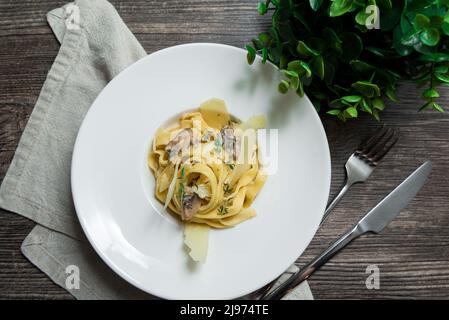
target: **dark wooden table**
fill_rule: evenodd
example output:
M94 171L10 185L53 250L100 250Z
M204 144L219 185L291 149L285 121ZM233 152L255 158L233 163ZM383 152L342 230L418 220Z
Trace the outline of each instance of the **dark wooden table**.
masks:
M401 104L390 105L382 120L386 123L401 130L402 136L398 144L384 160L367 183L355 186L316 235L310 246L299 260L302 264L316 255L383 197L424 160L433 160L434 168L428 183L415 199L381 235L365 236L355 241L318 271L309 282L315 297L319 299L422 298L449 298L449 115L428 111L417 114L418 93L412 84L404 84L400 89ZM0 0L0 180L4 177L28 118L37 99L47 73L60 47L45 20L45 13L66 3L58 0L33 1L29 0L16 1ZM188 42L219 42L241 47L259 32L266 29L269 24L268 17L259 17L255 8L257 1L226 0L144 1L114 1L113 3L124 20L149 53L166 47ZM33 227L34 223L17 215L0 210L0 298L71 299L70 295L63 289L57 286L23 257L20 251L21 242ZM324 116L323 120L330 144L332 159L332 195L344 179L343 164L362 138L379 125L367 116L344 125ZM376 264L380 270L380 290L368 290L365 286L367 265ZM449 107L449 91L445 90L440 104Z

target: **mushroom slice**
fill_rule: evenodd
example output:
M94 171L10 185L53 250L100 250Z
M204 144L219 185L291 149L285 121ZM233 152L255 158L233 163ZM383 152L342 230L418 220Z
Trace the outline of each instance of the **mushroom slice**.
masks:
M184 129L182 130L166 145L165 150L168 152L170 161L174 159L173 158L178 156L180 151L182 151L183 156L187 153L188 149L192 142L192 138L193 134L192 129L188 128L189 129Z
M182 214L181 216L183 220L189 220L195 216L195 215L198 211L201 205L201 201L200 197L196 194L192 188L187 186L188 187L185 187L184 193L182 201Z

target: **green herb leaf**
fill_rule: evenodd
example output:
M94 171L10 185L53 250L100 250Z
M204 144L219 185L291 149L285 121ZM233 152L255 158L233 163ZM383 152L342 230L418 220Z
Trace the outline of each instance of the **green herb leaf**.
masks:
M323 0L309 0L310 6L314 11L317 11L319 9L323 2Z
M385 109L385 105L384 101L380 98L376 98L372 100L372 104L373 108L378 109L376 110L381 110L381 111Z
M262 48L262 63L265 64L268 58L268 50L266 48Z
M371 72L376 69L375 68L375 67L365 62L358 60L352 60L350 63L351 67L356 71L362 73Z
M246 45L247 53L247 60L248 64L252 65L254 61L256 56L256 51L252 46L248 45Z
M420 39L425 45L429 46L433 46L437 45L440 40L440 33L438 29L434 28L431 28L427 29L420 34Z
M330 18L331 17L335 17L340 16L346 13L350 10L352 5L352 1L348 0L334 0L331 5L329 11Z
M438 111L443 113L444 111L444 109L438 104L434 102L433 101L431 105L432 107L432 108Z
M327 111L327 114L334 115L338 115L342 112L338 109L335 109Z
M297 52L302 55L307 57L314 56L318 56L319 54L319 52L310 48L310 47L306 45L303 41L299 41L297 47Z
M372 107L370 105L367 100L363 99L360 105L361 105L362 110L368 113L372 114L373 110L372 112Z
M356 103L361 101L362 99L362 97L358 95L354 95L352 96L346 96L342 97L342 101L343 100L350 103Z
M433 88L428 88L430 89L425 90L422 95L423 98L433 99L441 97L437 90Z
M324 58L320 55L313 58L310 63L310 67L314 74L316 74L320 79L324 79L325 73Z
M419 13L417 13L413 21L413 25L417 31L421 31L429 27L430 25L430 20L426 15Z
M359 81L351 85L352 87L362 94L368 97L371 97L380 96L380 88L375 84L371 83L367 81Z
M350 107L346 109L345 110L345 111L350 117L355 118L358 116L358 113L356 108L354 107Z
M290 85L289 81L283 80L279 83L278 88L279 92L283 93L284 94L288 92Z
M447 84L449 84L449 75L442 74L438 73L436 73L435 76L436 78L442 82L443 82Z
M265 2L260 2L258 5L258 11L260 15L262 15L266 14L267 10L267 6Z

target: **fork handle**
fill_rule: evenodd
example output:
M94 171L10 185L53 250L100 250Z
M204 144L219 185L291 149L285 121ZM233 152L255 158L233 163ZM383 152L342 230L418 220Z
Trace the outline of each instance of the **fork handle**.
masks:
M328 205L326 209L320 224L323 224L329 215L332 210L340 201L349 189L349 188L355 183L348 180L350 179L346 179L345 183L338 193Z

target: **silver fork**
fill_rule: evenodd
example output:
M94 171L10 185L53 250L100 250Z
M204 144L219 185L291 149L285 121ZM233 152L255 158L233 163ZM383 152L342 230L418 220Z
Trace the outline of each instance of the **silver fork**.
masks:
M340 201L353 184L365 182L374 170L380 161L390 150L394 146L398 140L398 131L384 125L372 136L361 143L354 153L350 156L345 165L346 174L346 178L343 186L335 197L328 205L321 221L320 226L324 223L332 210ZM252 296L259 297L256 299L261 299L268 293L279 278L279 277L270 283L250 295Z
M361 143L354 153L350 156L345 165L346 173L346 177L344 185L332 201L328 204L321 222L322 223L326 220L332 210L340 201L353 184L365 182L372 173L379 162L390 150L395 145L398 140L398 131L394 129L384 126L382 126L372 137Z

